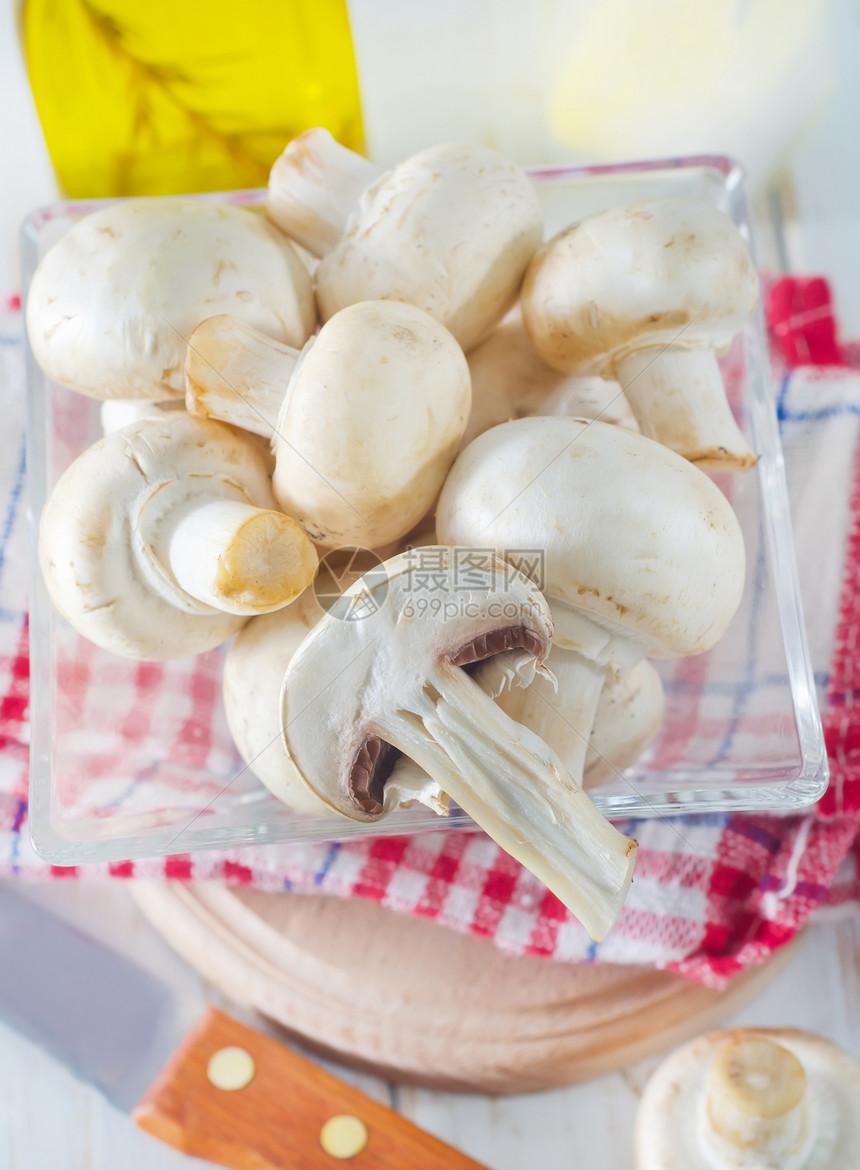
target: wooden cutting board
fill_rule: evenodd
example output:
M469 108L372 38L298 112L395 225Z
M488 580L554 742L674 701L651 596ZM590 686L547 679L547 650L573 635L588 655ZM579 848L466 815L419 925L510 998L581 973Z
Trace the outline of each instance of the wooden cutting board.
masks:
M736 979L725 992L713 992L670 974L643 967L568 964L503 954L490 942L358 900L236 889L215 884L133 883L135 900L164 938L207 979L230 998L269 1017L321 1053L384 1078L450 1090L503 1094L543 1089L592 1078L667 1049L718 1024L763 987L786 958L788 947L766 965Z

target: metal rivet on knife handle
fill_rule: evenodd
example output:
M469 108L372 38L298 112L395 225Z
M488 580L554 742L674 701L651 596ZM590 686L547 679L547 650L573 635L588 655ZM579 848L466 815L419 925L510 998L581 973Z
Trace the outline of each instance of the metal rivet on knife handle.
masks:
M212 1085L224 1091L235 1091L245 1088L255 1076L255 1061L247 1050L237 1046L228 1046L217 1050L211 1057L207 1066L207 1076Z
M322 1128L320 1135L320 1144L325 1152L336 1159L350 1159L362 1152L367 1144L368 1132L366 1125L357 1117L349 1115L337 1115L328 1119Z

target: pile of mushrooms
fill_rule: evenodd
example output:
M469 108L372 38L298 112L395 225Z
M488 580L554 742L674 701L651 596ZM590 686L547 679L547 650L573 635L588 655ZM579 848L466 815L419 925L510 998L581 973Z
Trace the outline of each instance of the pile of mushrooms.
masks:
M264 213L193 198L122 200L83 218L46 253L33 278L27 305L27 330L36 360L50 379L102 402L103 439L79 456L57 481L42 515L38 555L53 604L81 635L115 654L157 660L209 650L237 635L224 660L224 704L239 753L264 784L296 812L373 824L417 800L443 816L453 800L542 880L598 939L612 928L631 880L637 845L604 820L585 791L616 780L659 735L664 701L660 677L648 659L704 653L723 635L738 606L744 582L744 542L731 506L705 470L745 470L756 461L726 399L716 359L754 311L758 281L743 242L728 217L698 200L663 199L614 209L577 223L543 246L540 204L527 175L491 150L445 145L423 151L385 174L316 128L291 141L272 171ZM349 573L344 593L327 612L318 604L320 555L352 546L376 551L371 574Z
M745 559L742 533L730 504L712 481L672 451L644 437L600 422L563 418L534 417L507 422L484 433L459 456L445 484L437 509L437 533L445 543L467 547L490 547L503 556L534 548L542 551L543 588L552 610L555 629L549 665L554 685L539 680L517 700L517 716L552 746L579 783L600 692L609 676L632 670L645 657L677 657L703 653L721 638L739 605L744 581Z

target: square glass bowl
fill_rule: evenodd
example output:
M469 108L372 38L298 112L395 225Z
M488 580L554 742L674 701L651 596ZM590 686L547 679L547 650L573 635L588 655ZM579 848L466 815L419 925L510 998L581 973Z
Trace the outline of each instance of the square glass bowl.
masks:
M74 457L100 435L99 404L49 382L28 352L29 408L29 502L33 521L31 599L31 831L38 854L55 865L107 861L201 849L404 833L472 825L468 817L456 808L446 820L417 805L370 826L349 820L299 816L275 799L243 764L231 743L219 694L222 650L172 663L140 663L109 655L80 638L50 605L36 558L36 525L48 492ZM594 794L603 812L620 818L727 810L797 810L817 800L827 784L827 762L804 631L774 401L769 382L763 325L759 314L721 362L731 402L760 462L747 474L718 479L737 511L746 541L748 569L743 602L726 636L711 652L696 658L656 663L668 694L665 721L655 746L622 777ZM732 216L749 245L750 227L740 168L726 157L694 158L587 168L543 169L532 173L545 207L548 236L587 214L629 201L675 194L705 198ZM26 282L46 249L81 216L102 205L96 201L60 204L34 213L23 227L23 265ZM258 207L262 191L200 197Z

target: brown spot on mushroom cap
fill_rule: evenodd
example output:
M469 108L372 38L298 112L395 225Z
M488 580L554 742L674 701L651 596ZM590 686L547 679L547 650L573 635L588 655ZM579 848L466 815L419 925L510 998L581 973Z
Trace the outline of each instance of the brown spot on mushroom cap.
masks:
M643 333L647 333L650 326L657 325L663 328L681 328L687 326L691 321L691 313L684 309L676 309L649 313L639 323L639 327Z
M355 804L367 814L378 817L383 811L384 786L402 752L373 733L363 741L353 760L348 781L349 791ZM547 642L534 630L522 624L489 630L476 636L443 657L452 665L458 667L472 666L498 654L515 649L524 649L542 661L549 649Z

